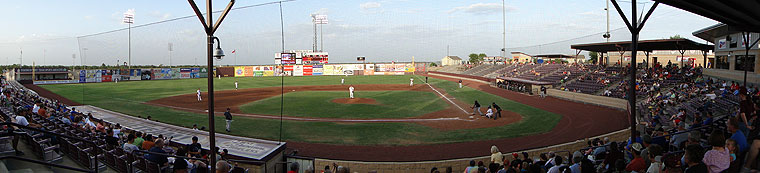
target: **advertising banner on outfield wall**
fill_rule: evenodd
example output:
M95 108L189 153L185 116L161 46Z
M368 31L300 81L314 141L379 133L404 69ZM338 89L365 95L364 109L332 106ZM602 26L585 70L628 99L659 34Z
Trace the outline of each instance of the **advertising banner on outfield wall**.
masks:
M192 68L180 68L180 79L186 79L191 78L191 76Z
M313 75L313 66L311 65L304 65L303 68L303 75L305 76L309 76Z
M254 72L253 68L254 70L253 66L245 66L244 65L243 76L248 77L253 77L255 72Z
M294 65L293 68L293 76L303 76L303 66L301 65Z
M110 82L112 81L113 71L111 70L101 70L101 82Z
M312 75L323 75L323 65L312 65Z
M201 69L199 68L192 68L191 74L191 78L200 78L201 76L200 77Z
M86 70L86 77L85 82L90 83L98 83L102 81L101 76L101 70Z
M172 79L172 69L168 68L163 68L159 69L152 69L152 79L155 80L161 80Z
M129 80L141 80L141 69L129 69Z
M204 78L208 77L208 72L207 68L199 68L199 73L198 77L200 78Z
M243 66L238 66L234 67L234 77L244 77L245 67Z
M172 68L171 71L171 78L174 79L179 79L181 75L180 72L180 68Z

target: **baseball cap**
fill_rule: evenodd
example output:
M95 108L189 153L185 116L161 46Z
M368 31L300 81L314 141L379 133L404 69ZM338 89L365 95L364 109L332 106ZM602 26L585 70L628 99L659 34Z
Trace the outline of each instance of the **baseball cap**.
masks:
M643 146L639 143L634 143L631 145L631 149L632 149L637 152L640 152L643 148Z

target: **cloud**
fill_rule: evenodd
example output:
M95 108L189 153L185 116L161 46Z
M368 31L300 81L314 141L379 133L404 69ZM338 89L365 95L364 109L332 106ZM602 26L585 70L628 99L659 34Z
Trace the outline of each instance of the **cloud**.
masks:
M151 17L161 20L165 20L170 18L171 16L171 14L169 13L163 13L159 11L154 11L148 14Z
M578 15L585 16L592 16L596 17L601 16L605 16L605 14L603 12L599 11L600 12L594 11L588 11L584 12L578 13Z
M90 15L89 15L82 17L86 20L92 20L94 17Z
M448 11L448 13L462 12L480 15L484 15L496 13L500 13L502 9L502 4L496 3L475 3L477 4L472 4L468 6L466 6L456 7ZM511 6L505 6L507 12L508 12L516 10L516 8Z
M363 3L359 5L362 10L369 10L377 8L380 8L381 6L382 5L378 2L365 2L367 3Z

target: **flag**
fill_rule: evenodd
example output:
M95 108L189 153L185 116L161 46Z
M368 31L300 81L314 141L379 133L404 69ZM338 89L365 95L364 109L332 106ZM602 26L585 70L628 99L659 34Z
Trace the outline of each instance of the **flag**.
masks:
M234 51L230 52L234 54L235 52L235 50L232 50Z

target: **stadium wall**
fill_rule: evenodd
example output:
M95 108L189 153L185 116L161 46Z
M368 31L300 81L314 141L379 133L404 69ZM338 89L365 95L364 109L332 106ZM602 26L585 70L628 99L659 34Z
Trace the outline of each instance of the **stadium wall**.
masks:
M352 172L368 172L372 171L383 172L389 172L393 173L398 172L429 172L431 168L436 167L440 170L445 170L445 168L451 166L454 172L459 172L468 166L469 160L482 161L485 163L490 163L490 154L480 157L433 161L407 162L371 162L353 161L333 160L316 158L314 164L316 168L323 168L326 164L332 167L333 163L339 165L349 167ZM511 153L517 153L526 152L534 159L538 157L540 153L554 152L560 154L564 157L567 157L573 153L588 146L586 139L571 142L521 151L517 151L503 152L504 156L508 156ZM629 129L623 129L621 130L593 137L587 139L602 138L608 137L612 141L624 141L630 136ZM486 154L490 153L490 148L475 148L471 150L474 152ZM500 150L510 150L505 148L500 148ZM568 151L568 153L563 151Z

